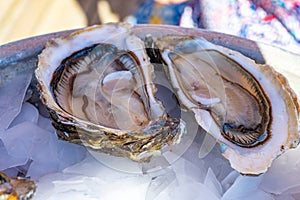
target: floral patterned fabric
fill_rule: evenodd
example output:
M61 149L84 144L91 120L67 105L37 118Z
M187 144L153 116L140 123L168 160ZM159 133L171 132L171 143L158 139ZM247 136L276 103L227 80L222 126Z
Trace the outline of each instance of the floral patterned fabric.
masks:
M189 27L198 27L235 35L257 41L265 42L288 50L300 54L300 0L220 0L216 1L208 0L191 0L181 4L161 5L152 1L144 1L135 14L138 23L154 23L179 25Z

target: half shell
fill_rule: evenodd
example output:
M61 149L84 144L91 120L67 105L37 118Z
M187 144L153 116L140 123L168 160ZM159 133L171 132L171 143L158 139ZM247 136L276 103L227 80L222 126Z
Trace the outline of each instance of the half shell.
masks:
M220 144L224 156L229 160L232 167L243 174L259 174L265 172L275 158L288 149L296 147L299 142L299 132L298 128L299 118L299 105L295 95L289 86L285 78L268 65L260 65L239 53L219 46L214 45L201 38L185 36L164 36L156 39L156 43L162 53L162 57L166 64L166 70L170 80L182 104L186 107L194 112L197 121L200 126L215 137Z
M60 137L71 142L82 143L96 150L118 156L127 157L136 161L146 161L154 154L159 154L161 149L165 146L177 143L183 131L180 120L169 118L163 106L155 97L156 89L153 83L153 68L146 53L143 41L131 33L131 25L119 23L92 27L76 32L65 38L53 40L47 43L46 47L39 57L38 67L35 73L40 85L41 95L42 100L49 110L55 126L60 131Z

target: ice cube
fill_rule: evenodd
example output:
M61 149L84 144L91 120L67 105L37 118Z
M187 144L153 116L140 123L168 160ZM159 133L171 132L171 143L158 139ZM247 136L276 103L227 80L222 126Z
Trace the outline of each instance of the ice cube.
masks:
M55 132L55 128L52 126L52 122L49 118L45 117L44 117L41 115L39 115L37 124L38 124L39 127L50 132L54 132L53 133Z
M233 171L227 175L222 181L221 184L223 187L224 191L227 191L232 185L239 176L240 175L237 171Z
M232 186L226 191L222 198L222 200L236 200L245 199L250 200L254 199L257 200L261 200L274 199L271 195L263 191L258 188L263 178L263 176L262 175L257 177L244 176L240 175L236 180Z
M4 130L8 128L10 124L16 116L17 116L21 109L22 104L26 91L31 80L32 74L33 73L30 72L26 73L21 73L13 78L12 80L8 81L3 85L0 86L0 130Z
M59 169L61 170L65 169L65 168L75 164L84 159L86 155L86 149L85 147L80 145L74 144L64 141L59 140L58 143L57 155L59 162Z
M220 198L223 194L222 187L220 183L217 179L214 173L211 168L209 168L205 179L204 183L216 196Z
M18 166L23 165L27 162L28 158L27 156L15 156L8 154L8 152L1 139L0 140L0 153L1 157L0 162L0 171L2 171L6 169L11 168ZM1 138L1 134L0 132L0 136Z
M289 195L278 195L280 196L275 196L275 200L298 200L293 197L294 196Z
M184 181L181 181L177 187L176 186L171 188L172 189L168 191L169 195L169 200L181 200L185 199L192 200L199 200L203 199L212 200L219 200L218 195L213 191L212 191L207 187L203 184L198 182L194 182L188 179Z
M38 122L39 114L37 108L36 108L31 104L26 102L24 103L23 104L21 110L17 117L14 119L10 125L10 127L12 127L26 121L32 122L36 124Z
M272 165L265 174L260 186L261 189L267 192L275 194L281 194L288 190L292 190L294 188L300 188L300 160L299 156L300 150L300 146L297 147L299 148L289 150L289 151L284 154L276 159L272 164Z

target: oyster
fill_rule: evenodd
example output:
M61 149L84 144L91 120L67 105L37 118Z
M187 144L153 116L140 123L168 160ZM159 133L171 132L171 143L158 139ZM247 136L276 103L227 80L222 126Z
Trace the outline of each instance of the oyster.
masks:
M60 130L59 135L63 139L76 143L83 143L88 146L99 151L117 156L127 157L136 161L146 161L154 154L159 154L161 149L165 146L179 142L183 129L180 121L169 117L161 103L155 97L156 89L153 82L153 68L146 53L144 45L141 39L131 33L131 24L109 24L101 26L90 27L84 30L76 32L65 38L53 40L47 43L46 47L39 57L38 67L35 72L40 85L42 101L48 108L55 127Z
M163 32L158 33L154 36L146 36L140 33L136 35L132 26L125 23L119 23L90 27L76 32L65 38L50 40L39 57L38 67L35 72L40 88L42 101L48 108L53 121L53 125L59 130L59 136L65 140L77 143L82 143L96 150L113 155L126 157L136 161L148 161L154 154L160 154L165 146L179 143L185 129L184 123L179 119L170 118L164 106L155 96L157 89L154 83L154 66L150 61L164 63L166 74L179 100L183 106L194 113L196 120L201 127L216 138L221 145L222 153L229 161L232 167L243 174L259 174L265 172L275 158L288 149L296 147L299 142L299 106L296 96L283 76L267 65L260 65L239 53L220 46L215 45L199 37L179 35L170 35Z
M195 117L199 125L216 138L221 145L222 153L229 161L232 167L243 174L259 174L265 172L275 158L288 149L296 147L299 142L299 132L298 128L299 118L299 105L295 95L287 83L287 80L268 65L258 65L252 60L237 52L218 46L212 44L201 38L197 38L190 36L169 36L160 37L156 39L156 44L162 52L162 57L166 64L166 71L179 99L184 106L195 113Z
M0 199L14 200L15 199L27 200L32 199L33 196L36 190L36 186L34 181L23 178L11 178L7 177L4 173L0 172Z

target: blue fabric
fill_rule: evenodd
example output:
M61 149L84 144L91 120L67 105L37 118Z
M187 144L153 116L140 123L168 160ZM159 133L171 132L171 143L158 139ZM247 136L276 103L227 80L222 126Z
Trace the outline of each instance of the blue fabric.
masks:
M134 14L137 20L137 23L140 24L154 23L158 21L153 19L155 18L160 22L163 24L178 25L179 25L181 16L183 12L184 9L188 3L161 5L156 3L152 0L148 1L144 1L140 4L139 8Z

